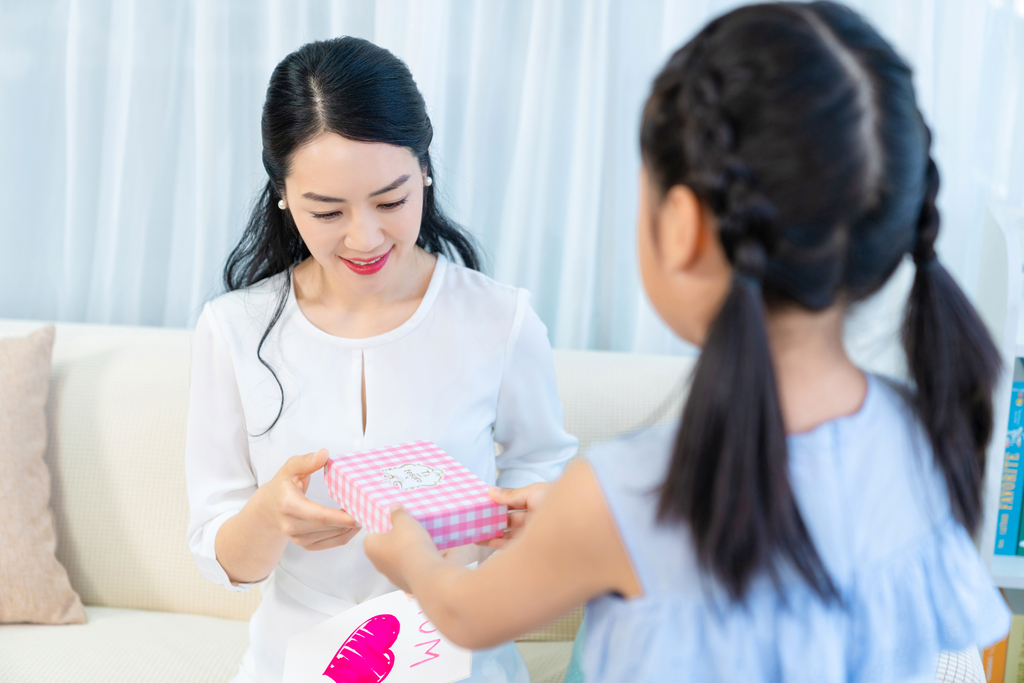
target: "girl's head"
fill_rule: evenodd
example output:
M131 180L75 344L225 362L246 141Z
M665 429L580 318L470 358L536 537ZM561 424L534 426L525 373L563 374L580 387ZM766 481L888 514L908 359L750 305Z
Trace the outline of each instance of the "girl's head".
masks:
M227 262L224 275L228 290L240 288L282 271L311 255L329 275L358 292L373 293L385 287L417 247L458 257L469 267L478 268L478 258L470 240L444 216L437 204L429 148L433 132L422 97L406 65L388 51L362 39L345 37L306 44L282 60L271 76L262 117L263 161L269 179L254 209L245 234ZM383 267L358 267L382 256Z
M776 577L779 561L793 567L823 596L835 595L833 586L814 548L794 501L787 474L786 445L765 326L765 314L791 307L817 312L859 301L880 289L908 253L918 266L903 332L909 368L917 387L918 409L947 482L953 513L970 530L979 522L984 449L992 430L991 394L999 369L998 354L978 316L934 255L939 219L934 203L940 178L929 151L930 135L915 102L910 68L860 16L839 4L781 3L744 7L713 21L671 58L656 79L644 112L641 134L642 170L639 245L644 283L657 310L679 333L704 347L687 406L661 503L661 516L686 520L693 530L699 556L735 596L741 596L755 573L764 570ZM666 277L666 269L698 248L707 247L709 272L685 278Z

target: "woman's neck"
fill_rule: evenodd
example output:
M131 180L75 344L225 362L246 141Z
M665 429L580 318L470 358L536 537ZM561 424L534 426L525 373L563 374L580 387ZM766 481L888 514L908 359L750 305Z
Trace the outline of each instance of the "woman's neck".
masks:
M838 304L820 312L810 312L796 307L771 313L768 317L768 331L781 409L787 433L805 432L826 421L857 412L862 404L867 392L867 377L848 357L843 342L843 324L846 306Z
M408 261L384 288L374 293L357 292L345 286L332 276L312 257L295 266L293 276L296 299L303 313L314 325L335 336L351 338L365 338L385 333L401 325L414 314L429 287L437 257L417 247L409 254Z

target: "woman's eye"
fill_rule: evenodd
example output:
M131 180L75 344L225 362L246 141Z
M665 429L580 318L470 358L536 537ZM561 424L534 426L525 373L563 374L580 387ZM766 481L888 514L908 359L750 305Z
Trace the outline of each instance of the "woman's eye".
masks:
M333 212L325 213L322 214L314 213L313 216L321 220L330 220L337 217L341 215L341 211L337 211Z
M403 199L395 202L384 204L378 205L380 209L387 211L396 209L400 207L406 203L407 198L403 198Z

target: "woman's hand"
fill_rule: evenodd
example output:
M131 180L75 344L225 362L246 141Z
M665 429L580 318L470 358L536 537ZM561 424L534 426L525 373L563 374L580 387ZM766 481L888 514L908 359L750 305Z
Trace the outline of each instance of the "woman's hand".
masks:
M277 565L289 541L307 550L323 550L343 545L352 539L359 530L358 524L347 512L322 506L306 498L310 477L324 466L328 458L328 452L323 448L319 452L289 458L271 480L262 485L254 492L241 511L226 520L218 531L215 541L216 557L233 584L252 583L264 580Z
M541 506L552 484L546 483L538 483L515 489L506 489L495 487L489 488L489 495L495 503L508 506L508 527L503 537L493 539L477 544L495 549L500 549L521 534L526 525Z
M310 476L323 468L330 456L325 448L317 452L289 458L271 480L259 488L252 499L269 529L276 531L301 548L311 551L325 550L346 544L358 533L360 526L346 511L329 508L309 500L305 495L310 481Z
M443 561L430 536L418 521L411 516L402 508L396 506L391 513L392 530L383 534L370 534L364 540L364 551L379 572L385 575L394 585L408 594L412 594L405 567L416 566L421 569L423 564L433 558Z

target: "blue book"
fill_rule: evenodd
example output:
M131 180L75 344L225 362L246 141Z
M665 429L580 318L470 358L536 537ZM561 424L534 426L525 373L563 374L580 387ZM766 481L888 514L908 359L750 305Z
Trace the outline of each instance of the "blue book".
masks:
M1020 471L1021 456L1024 451L1024 382L1014 382L1012 387L1010 413L1006 432L1004 457L999 496L995 549L995 555L1017 555L1021 518L1022 496L1024 496L1024 473Z

